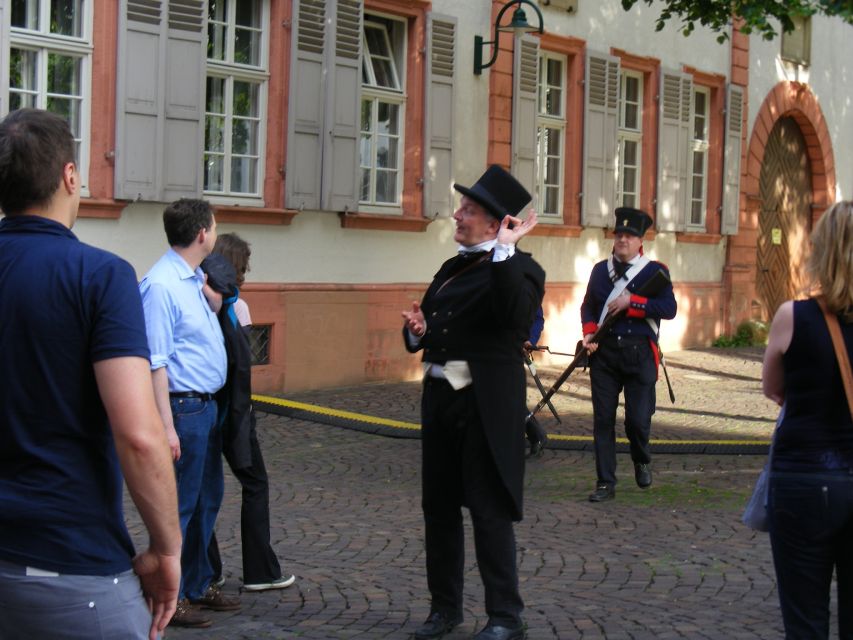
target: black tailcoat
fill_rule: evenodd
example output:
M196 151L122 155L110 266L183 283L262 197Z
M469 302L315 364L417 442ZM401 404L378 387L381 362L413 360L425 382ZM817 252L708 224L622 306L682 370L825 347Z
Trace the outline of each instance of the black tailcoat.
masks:
M472 375L474 391L481 420L485 428L489 449L513 506L514 519L521 520L524 466L524 423L526 415L526 384L522 347L544 293L545 272L530 256L517 250L514 256L502 262L492 262L490 253L472 258L455 257L445 262L436 274L421 303L428 329L416 348L405 342L411 353L423 349L424 362L444 363L449 360L467 360Z

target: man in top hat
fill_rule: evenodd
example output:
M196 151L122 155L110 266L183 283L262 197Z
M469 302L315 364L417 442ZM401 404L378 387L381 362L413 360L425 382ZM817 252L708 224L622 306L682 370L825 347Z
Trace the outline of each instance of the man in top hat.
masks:
M493 164L470 189L455 183L454 188L462 194L460 206L453 215L456 224L454 238L459 244L459 255L442 264L420 304L414 302L410 311L403 311L405 345L410 352L423 351L424 381L422 405L422 506L424 510L427 577L432 609L426 622L414 633L418 640L442 637L462 621L464 550L462 505L470 509L477 560L484 587L488 624L475 637L479 640L501 640L525 638L526 628L521 617L523 603L519 593L513 522L522 518L522 489L525 451L524 434L526 385L522 347L543 296L545 272L529 255L518 251L514 245L536 225L536 215L532 210L524 221L515 217L532 198L522 185L502 168Z
M615 422L620 391L625 391L625 428L638 487L647 488L652 484L649 447L651 420L656 405L655 388L659 358L657 345L660 320L674 318L677 308L666 265L644 257L642 247L643 235L653 222L647 212L623 206L615 210L614 246L611 256L593 267L581 310L583 329L583 344L590 354L589 364L594 418L594 443L597 479L596 490L588 497L591 502L601 502L615 498L616 466ZM666 275L666 285L653 296L637 295L637 291L661 269ZM593 343L592 338L608 313L621 314L606 334Z

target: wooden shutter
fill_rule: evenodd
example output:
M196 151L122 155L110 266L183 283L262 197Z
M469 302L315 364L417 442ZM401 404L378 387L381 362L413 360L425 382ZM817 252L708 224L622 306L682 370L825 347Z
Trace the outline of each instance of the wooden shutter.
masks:
M361 0L337 0L334 19L335 29L325 108L328 130L323 153L323 178L321 207L325 210L340 211L357 211L359 198L359 159L362 31L363 11Z
M115 166L115 197L119 199L138 200L161 200L159 185L160 157L163 135L163 106L164 49L162 41L164 3L159 0L121 0L119 10L117 82L117 108Z
M657 228L661 231L683 231L685 227L685 214L690 203L691 173L691 131L693 116L693 84L692 77L677 71L663 70L661 76L658 163Z
M323 124L325 97L325 53L327 37L326 24L326 0L293 0L295 33L292 43L288 118L289 124L288 131L285 206L294 209L320 209L320 188L322 172Z
M732 235L738 233L739 210L739 186L741 171L742 143L743 112L744 106L744 91L742 87L735 85L729 85L727 98L725 140L724 175L721 229L721 234Z
M8 97L9 93L9 55L10 29L9 25L10 19L10 11L5 10L5 0L0 0L0 116L5 115L9 109Z
M620 66L619 59L605 54L588 52L586 59L584 134L584 178L582 216L582 225L590 227L607 227L615 205L616 195L616 161L617 147L619 79Z
M164 137L160 160L163 167L162 180L162 198L167 202L183 197L200 197L202 193L202 178L204 139L207 42L206 9L206 0L169 0L166 28L165 53Z
M537 104L539 42L537 38L528 35L517 39L514 49L513 92L512 134L512 161L511 170L515 178L533 195L536 191L537 123ZM538 202L532 205L538 209Z
M452 184L453 166L454 104L455 46L457 22L455 17L431 13L427 17L427 48L425 90L425 140L427 144L427 151L424 155L424 217L451 216L453 209L453 193Z
M182 197L198 197L202 192L201 177L202 173L206 48L206 17L204 0L121 0L119 14L117 98L115 197L121 199L159 201L169 201Z

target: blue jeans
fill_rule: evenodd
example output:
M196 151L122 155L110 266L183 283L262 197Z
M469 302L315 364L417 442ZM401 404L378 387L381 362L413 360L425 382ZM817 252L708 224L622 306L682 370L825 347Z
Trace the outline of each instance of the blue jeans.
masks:
M175 464L180 524L183 537L183 543L181 560L182 576L179 597L194 600L202 597L214 574L206 553L224 493L223 470L221 456L221 432L217 424L217 405L214 400L206 401L196 398L170 398L175 428L181 445L181 456Z
M829 637L829 606L832 575L836 571L838 596L839 636L841 640L853 640L853 475L772 472L770 476L768 507L769 530L786 637L790 639L825 639Z
M147 640L152 619L143 596L138 577L131 571L105 576L73 575L44 572L0 560L0 638L7 640L34 640L38 638L60 638L64 640L111 640L116 638L142 640Z

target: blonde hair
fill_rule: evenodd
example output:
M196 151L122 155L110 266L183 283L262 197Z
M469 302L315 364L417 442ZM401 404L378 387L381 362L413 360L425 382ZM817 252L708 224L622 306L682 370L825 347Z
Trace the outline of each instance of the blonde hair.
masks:
M807 269L813 285L817 285L831 311L842 314L847 322L853 321L853 201L840 201L827 210L819 219L811 234L811 250L807 264Z

